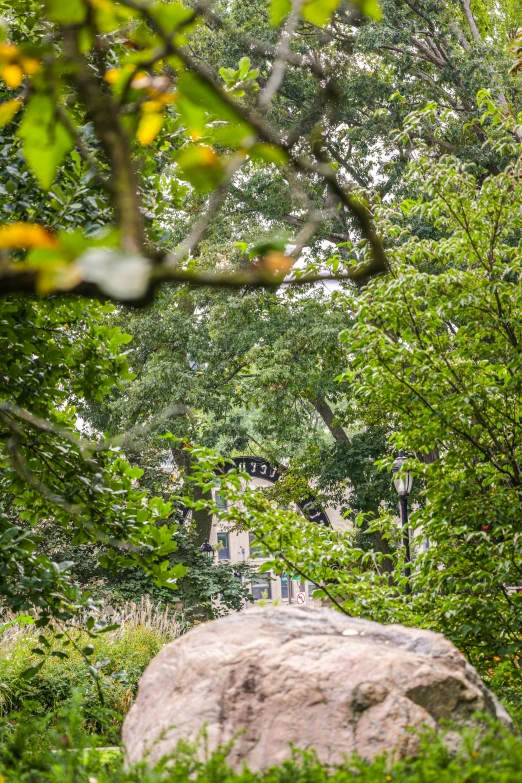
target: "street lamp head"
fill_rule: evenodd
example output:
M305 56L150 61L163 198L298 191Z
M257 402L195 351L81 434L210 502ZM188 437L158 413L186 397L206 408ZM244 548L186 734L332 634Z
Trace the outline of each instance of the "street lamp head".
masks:
M394 486L399 496L407 496L411 493L413 482L413 478L411 472L402 470L406 459L400 451L398 456L395 460L391 472L394 477Z
M208 557L209 559L214 557L214 549L207 539L205 539L205 540L201 546L199 551L204 555Z

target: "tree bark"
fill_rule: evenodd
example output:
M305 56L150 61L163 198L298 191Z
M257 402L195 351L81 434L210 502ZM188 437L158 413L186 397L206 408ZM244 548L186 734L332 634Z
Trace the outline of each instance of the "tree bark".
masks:
M319 397L312 401L313 406L319 414L331 433L335 440L341 442L348 442L349 438L343 427L336 423L334 413L326 399ZM388 542L378 530L368 536L373 542L375 550L381 553L385 556L381 565L381 568L384 573L391 574L393 569L393 564L390 556L391 550Z
M320 397L313 400L312 401L313 406L319 414L331 433L335 440L347 442L349 440L348 436L343 428L335 422L335 416L328 402L324 398Z
M481 37L473 15L471 9L469 0L461 0L461 5L469 27L472 36L475 41L481 41Z
M193 510L192 515L192 519L195 529L197 546L200 546L205 540L209 540L211 534L212 524L212 515L204 508L199 510ZM180 448L171 445L171 450L175 461L179 468L183 469L185 478L190 480L192 473L192 464L189 454ZM192 496L194 501L211 499L211 491L205 492L197 485L193 485Z

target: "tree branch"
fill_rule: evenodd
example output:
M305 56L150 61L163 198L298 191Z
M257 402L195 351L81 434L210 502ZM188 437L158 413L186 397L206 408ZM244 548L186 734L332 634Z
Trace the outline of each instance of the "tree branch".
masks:
M474 40L481 43L481 36L472 13L469 0L460 0L462 8L468 24L471 33Z

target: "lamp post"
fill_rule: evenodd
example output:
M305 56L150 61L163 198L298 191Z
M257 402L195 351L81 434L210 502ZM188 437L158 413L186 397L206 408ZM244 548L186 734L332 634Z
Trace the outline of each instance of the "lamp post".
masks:
M214 549L206 538L199 550L201 554L213 560L214 556Z
M405 592L407 596L411 594L410 579L411 574L410 563L410 546L408 520L408 498L411 492L413 482L413 478L410 472L402 469L406 459L400 450L399 455L395 460L391 471L394 478L394 485L399 497L399 503L402 526L402 538L405 551L405 567L404 572L407 579Z

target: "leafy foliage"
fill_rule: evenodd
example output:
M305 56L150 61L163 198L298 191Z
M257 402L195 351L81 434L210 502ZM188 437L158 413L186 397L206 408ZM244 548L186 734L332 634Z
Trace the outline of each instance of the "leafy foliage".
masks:
M355 757L336 767L326 766L319 761L313 751L295 750L291 758L280 765L260 772L252 772L246 766L239 771L231 769L227 762L228 746L211 753L204 753L204 735L196 745L181 744L172 755L148 770L144 765L131 768L124 767L123 757L109 750L96 750L86 738L78 739L83 717L80 699L76 696L71 708L55 717L53 727L49 729L49 721L24 715L10 715L10 721L3 722L0 761L0 771L8 780L54 783L73 780L83 783L96 779L100 783L152 783L159 779L174 783L191 780L201 783L210 783L218 780L233 783L281 783L290 779L299 783L314 781L318 783L380 783L385 780L401 783L427 783L435 780L444 783L488 783L493 780L507 783L516 780L521 760L521 741L499 727L491 724L481 736L468 730L461 732L461 749L453 755L444 744L444 738L428 732L421 739L419 757L395 762L382 756L369 763Z
M520 649L520 595L510 589L520 583L519 419L520 227L521 192L519 163L479 183L470 169L450 159L433 166L421 161L412 175L423 180L421 199L403 206L433 225L438 238L420 240L404 228L402 215L396 209L388 214L388 230L400 236L400 245L393 251L394 275L371 286L358 300L358 326L344 337L353 348L355 359L349 376L361 401L371 396L398 428L391 441L411 455L408 464L425 486L426 505L412 515L412 524L434 544L419 560L412 579L415 592L412 608L459 645L483 670L497 658L510 658L516 669ZM422 457L437 455L427 463Z
M180 3L146 5L129 0L118 3L69 3L66 9L48 1L41 10L35 0L18 0L10 14L13 29L0 46L0 73L6 86L6 99L0 116L6 129L15 121L18 126L4 149L20 149L30 173L45 192L54 187L51 209L57 200L68 210L85 210L87 200L105 214L105 232L83 232L72 245L64 232L51 233L36 213L36 221L24 219L23 229L30 234L37 225L42 231L42 241L31 247L23 235L4 246L13 254L2 276L5 290L45 293L62 290L104 295L123 301L146 301L161 279L237 285L280 283L300 254L302 247L276 267L270 253L278 244L272 236L260 264L250 269L229 270L217 275L200 274L190 257L221 204L223 194L240 168L291 167L296 175L312 180L319 177L351 214L374 251L374 272L384 268L384 252L366 207L338 182L333 168L322 168L307 127L288 140L264 115L282 81L277 48L264 53L273 58L273 77L259 93L257 105L241 98L255 94L259 69L250 68L250 57L240 56L238 68L220 68L225 85L194 58L191 47L199 19L214 22L214 11L185 7ZM172 234L161 225L167 208L173 214L183 206L188 189L193 201L213 191L215 197L195 229L187 232L187 221L179 220L183 242L172 245ZM290 14L292 27L302 18L321 28L330 21L339 4L330 0L309 0ZM64 200L58 179L69 152L74 149L74 165L82 169L74 188L79 203ZM313 72L317 94L324 92L322 70L308 58L293 57L292 66ZM376 2L358 2L365 14L378 15ZM152 184L166 195L154 197L146 188ZM10 180L11 192L19 187L16 169ZM41 19L30 26L25 18L28 11ZM89 181L95 182L102 198L90 192Z
M102 323L108 307L79 300L45 302L4 300L0 306L2 323L1 396L1 500L0 591L13 611L26 611L38 606L40 626L48 624L50 615L67 622L82 605L90 606L89 593L82 594L69 573L73 562L54 562L38 548L40 539L36 525L51 519L76 546L89 542L97 544L96 558L108 571L130 566L144 567L158 584L169 585L186 571L180 564L169 569L167 556L178 548L170 526L156 524L171 514L171 505L134 487L141 470L128 464L116 445L86 444L75 429L76 416L74 402L83 399L100 398L115 384L131 377L121 346L131 338Z
M342 611L384 622L401 622L443 631L489 679L503 660L507 689L519 682L520 632L520 532L519 475L520 453L518 413L521 405L519 384L520 232L521 176L519 159L497 175L477 178L475 170L450 157L436 165L422 157L410 173L419 198L380 211L383 228L395 241L391 274L370 283L363 292L342 294L355 320L342 335L352 362L342 379L355 391L354 404L362 416L366 406L372 424L377 410L385 432L392 430L391 443L409 454L407 466L415 475L421 501L411 518L415 564L408 582L413 596L406 594L405 562L396 521L388 514L361 514L358 525L388 542L388 548L365 547L355 532L343 533L321 529L279 509L257 492L247 496L233 484L221 490L235 505L221 516L254 532L272 559L266 569L295 572L320 586L319 595L335 603ZM490 137L492 147L515 151L518 145L508 121L495 121ZM410 225L411 214L434 228L431 236L420 238ZM486 117L500 118L494 106L485 95ZM362 488L368 491L371 478L363 473ZM432 544L426 553L421 551L426 537ZM379 462L389 469L391 456Z
M0 676L2 684L0 709L3 717L12 712L23 711L25 703L30 703L33 716L45 717L68 705L75 689L82 688L82 709L85 723L84 730L91 733L99 733L103 728L106 744L118 743L120 723L136 694L138 681L145 668L165 643L165 637L156 630L138 627L124 630L118 634L105 634L94 641L88 660L77 650L68 648L68 658L49 657L43 667L29 680L25 675L31 666L36 666L41 660L41 656L34 652L38 644L37 638L30 635L18 637L8 645L4 645L0 659ZM90 669L93 665L97 669L104 695L104 705L100 704L98 691ZM76 645L86 647L92 640L84 633L77 636ZM49 644L54 641L49 636Z

